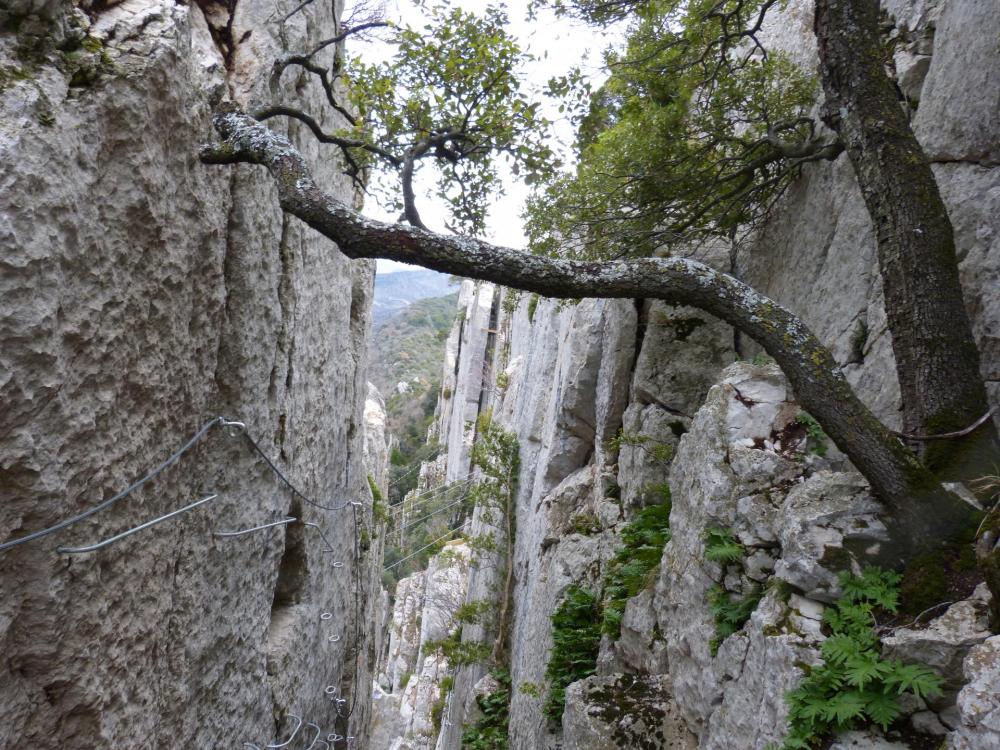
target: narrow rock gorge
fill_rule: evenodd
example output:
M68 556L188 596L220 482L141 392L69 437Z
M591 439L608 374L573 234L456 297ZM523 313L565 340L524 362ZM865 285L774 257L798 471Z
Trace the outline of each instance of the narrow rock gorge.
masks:
M443 385L429 440L442 446L440 456L424 466L415 496L484 476L472 455L489 422L516 437L519 459L513 517L502 522L481 504L452 516L453 537L425 570L399 580L388 617L388 641L377 668L372 737L376 750L487 748L778 748L788 732L788 694L823 662L831 615L845 606L842 572L861 574L887 540L880 507L862 478L801 409L783 375L750 341L698 310L640 301L556 302L484 284L464 283L442 373ZM962 281L993 405L1000 399L1000 287L998 119L1000 17L988 2L890 2L895 73L955 224ZM846 155L831 163L807 165L752 243L701 252L697 259L738 276L799 313L833 351L864 401L892 426L899 423L899 392L882 300L871 225ZM1000 640L988 627L989 592L975 575L912 612L878 624L882 658L932 667L944 679L941 694L901 698L902 715L887 724L843 733L824 748L1000 748ZM790 1L763 32L804 66L814 64L811 3ZM498 661L480 652L499 640L506 644ZM563 663L585 664L566 685ZM452 645L442 644L442 622L447 622ZM567 637L579 650L564 654Z
M278 103L324 113L316 127L330 132L351 122L303 68L274 73L277 58L313 47L342 28L343 0L7 0L0 13L0 743L6 748L370 748L374 750L762 750L781 747L810 706L810 690L892 684L900 700L866 706L870 720L821 739L830 750L1000 750L1000 638L989 615L995 604L968 548L916 561L898 575L876 570L889 538L883 507L862 477L801 406L782 371L747 338L700 310L647 300L552 300L486 283L462 280L425 449L403 492L383 397L370 383L374 261L353 259L279 206L279 188L259 165L202 165L197 146L213 138L212 113L225 101L249 111ZM886 63L951 214L965 298L992 406L1000 408L1000 18L996 0L883 0ZM863 401L892 428L901 428L901 404L871 222L847 156L804 164L749 240L698 247L695 259L747 282L803 317L835 357ZM302 120L268 120L298 151L324 191L345 206L360 207L363 191ZM768 15L759 37L807 70L817 67L811 0L787 0ZM346 53L333 42L317 58L328 71ZM956 483L954 492L978 508L983 491ZM875 671L841 675L863 651ZM408 409L430 419L430 399Z

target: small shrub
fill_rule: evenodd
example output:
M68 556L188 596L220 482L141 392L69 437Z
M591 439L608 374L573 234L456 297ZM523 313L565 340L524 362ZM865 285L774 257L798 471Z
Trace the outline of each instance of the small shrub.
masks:
M603 527L599 519L593 513L581 513L570 520L570 532L580 534L586 536L601 532Z
M608 441L608 449L613 452L619 452L623 446L636 447L648 454L653 460L664 465L668 465L674 457L674 449L672 445L665 443L645 434L628 432L621 428L615 437Z
M485 600L475 600L475 601L464 603L456 610L455 618L459 623L477 624L481 624L484 617L491 612L494 606L492 602Z
M540 686L533 682L525 681L520 684L519 689L521 693L537 699L541 697L542 692Z
M390 514L382 493L374 478L369 474L367 479L371 492L373 500L372 507L373 520L378 524L387 524L390 519Z
M444 656L447 660L450 667L461 666L479 663L485 661L490 655L490 645L480 641L463 641L461 637L461 628L458 628L448 636L442 639L426 641L425 648L428 652L435 652Z
M562 601L552 616L553 630L553 645L545 675L549 683L549 691L543 710L551 723L556 725L560 721L565 707L565 690L568 684L595 674L600 640L600 603L594 594L578 586L571 586L565 593Z

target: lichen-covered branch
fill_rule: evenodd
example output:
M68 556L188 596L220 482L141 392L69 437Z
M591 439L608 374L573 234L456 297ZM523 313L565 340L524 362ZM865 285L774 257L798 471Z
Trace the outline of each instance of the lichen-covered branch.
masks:
M899 525L899 541L912 549L928 549L969 523L969 506L943 489L933 475L890 432L857 397L845 379L832 355L796 315L738 280L695 261L681 258L655 258L602 262L571 261L538 256L467 237L438 235L421 229L369 220L323 192L316 184L302 157L288 141L247 115L231 109L219 113L213 121L223 143L203 149L202 160L212 164L250 163L266 167L278 186L281 207L333 241L350 258L383 258L419 265L445 273L493 282L555 298L653 298L703 309L734 326L763 346L787 375L800 401L866 478L891 512L891 521Z

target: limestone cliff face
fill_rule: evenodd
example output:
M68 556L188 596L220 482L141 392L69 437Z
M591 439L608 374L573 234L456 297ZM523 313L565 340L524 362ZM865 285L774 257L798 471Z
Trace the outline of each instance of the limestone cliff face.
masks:
M883 540L876 506L863 481L834 449L823 458L808 454L802 430L792 426L799 410L782 376L772 367L732 363L755 352L729 328L695 310L620 301L586 301L573 305L523 297L511 308L502 289L464 289L465 309L476 294L492 296L500 311L461 337L478 336L476 345L449 346L448 397L464 392L463 400L441 405L438 429L449 480L467 477L470 415L487 409L519 438L521 463L516 514L514 610L511 626L509 741L512 748L763 748L783 735L787 713L783 695L819 657L821 613L837 595L834 557L858 563ZM998 216L1000 57L1000 18L989 0L893 0L896 75L913 114L914 128L931 157L954 223L966 296L994 404L1000 397L1000 253ZM846 156L833 163L807 166L761 234L737 252L709 259L719 268L735 272L803 316L841 361L863 399L891 424L898 415L898 393L881 299L871 227ZM570 685L561 725L542 714L552 636L551 616L571 584L599 591L626 524L642 507L663 501L664 484L672 491L671 539L647 588L627 602L618 639L603 638L594 676ZM949 679L945 696L905 707L912 727L958 748L1000 748L1000 705L984 686L998 673L995 639L985 629L983 588L935 616L926 630L899 628L884 638L889 655L932 663ZM457 669L437 740L437 750L458 750L463 729L475 720L475 695L486 691L486 668L475 664ZM769 38L805 65L815 65L809 0L791 0L768 29ZM716 585L736 596L764 592L749 619L713 653L714 622L707 598ZM738 570L705 560L705 533L718 528L732 529L748 554ZM495 599L497 560L480 554L470 565L467 602ZM835 748L906 748L904 741L860 732L840 737ZM471 520L471 536L492 533L477 512ZM640 440L614 440L620 430Z
M323 92L291 74L272 92L267 81L273 56L329 35L334 27L331 3L314 3L278 27L297 3L246 0L225 4L140 0L107 3L17 2L0 10L0 487L0 543L26 535L108 499L180 447L202 425L219 414L243 421L261 448L309 498L329 507L358 500L359 530L371 523L366 471L382 478L376 465L363 468L365 365L372 268L347 259L279 211L272 185L252 168L207 168L198 163L197 145L211 137L211 108L227 96L249 105L280 99L318 108ZM294 496L241 438L216 425L200 443L146 487L72 529L0 553L0 747L207 748L284 740L299 716L328 733L363 735L369 706L372 566L380 564L375 546L358 541L352 509L323 511ZM95 543L211 493L220 497L202 507L91 554L65 555L54 548ZM325 185L349 202L353 191L311 140L295 129L288 133L307 156ZM319 525L331 548L312 527L296 522L229 539L212 535L281 520L286 514Z

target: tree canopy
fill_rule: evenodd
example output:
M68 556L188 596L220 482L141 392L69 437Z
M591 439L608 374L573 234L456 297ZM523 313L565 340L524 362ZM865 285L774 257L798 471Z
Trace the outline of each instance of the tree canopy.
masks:
M835 138L817 132L816 122L808 115L818 92L818 81L779 53L766 51L747 30L769 2L734 2L729 13L720 12L721 3L708 0L626 3L576 2L572 7L557 1L556 8L599 22L620 19L633 10L623 50L609 50L605 56L610 78L594 93L579 123L579 161L575 172L561 174L535 196L527 216L532 250L553 254L569 252L586 258L641 257L692 246L715 237L727 238L754 230L804 162L835 157L841 149Z

